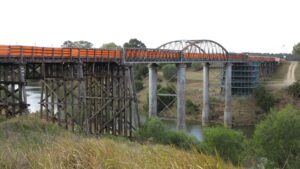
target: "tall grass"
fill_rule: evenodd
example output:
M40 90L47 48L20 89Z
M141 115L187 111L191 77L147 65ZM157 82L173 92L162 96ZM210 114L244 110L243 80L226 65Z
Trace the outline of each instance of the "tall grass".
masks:
M101 168L145 168L149 169L166 168L189 168L218 169L235 168L231 165L223 162L220 157L210 156L205 155L193 149L187 151L176 148L172 146L145 144L141 144L124 140L118 141L108 138L89 138L80 135L76 135L59 128L54 125L39 120L35 118L26 117L22 117L0 123L0 156L0 168L27 168L40 169L49 168L53 169L60 168L82 168L86 169Z

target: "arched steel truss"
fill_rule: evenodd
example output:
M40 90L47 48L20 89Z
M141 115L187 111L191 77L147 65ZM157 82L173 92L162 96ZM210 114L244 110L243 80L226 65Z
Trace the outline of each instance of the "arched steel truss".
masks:
M175 41L172 41L164 44L158 47L158 49L178 50L182 52L182 53L199 54L204 54L213 56L214 55L219 55L228 56L228 52L223 46L216 42L211 40L179 40Z
M211 40L177 40L175 41L168 42L162 45L155 49L125 49L125 61L130 62L135 62L154 63L152 62L161 63L165 63L169 62L178 63L205 62L223 61L225 62L230 60L230 56L227 50L223 46L216 42Z

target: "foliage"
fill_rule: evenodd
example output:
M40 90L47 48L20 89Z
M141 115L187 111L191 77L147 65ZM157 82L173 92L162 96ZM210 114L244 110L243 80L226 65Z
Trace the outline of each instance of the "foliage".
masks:
M202 70L202 64L200 63L192 63L191 67L194 71L198 71Z
M114 42L109 42L111 43L106 43L102 44L101 48L112 49L121 49L121 46L116 45Z
M130 39L129 42L124 43L123 47L126 48L146 48L146 45L141 41L137 39L133 38L134 39Z
M189 99L187 99L186 102L186 113L189 114L196 114L198 111L198 106L195 104Z
M67 41L65 41L61 47L66 48L79 48L88 49L93 47L93 44L91 42L80 40L82 41L75 41L73 42L69 40Z
M208 156L197 152L180 150L175 147L169 146L145 144L142 145L138 143L129 141L125 139L109 138L105 136L100 139L80 135L76 135L63 129L60 130L58 126L30 117L23 117L8 120L0 123L0 131L3 131L5 139L0 139L0 168L14 169L15 168L30 168L34 169L55 168L63 168L67 169L80 168L130 168L134 169L145 168L195 168L196 166L200 168L218 168L231 169L235 167L225 163L217 157ZM30 137L33 135L39 136L40 141L48 144L38 144ZM46 132L53 131L53 127L55 132ZM18 124L17 128L14 127Z
M156 143L167 144L173 145L180 148L189 149L193 148L199 144L201 143L195 139L197 138L195 138L184 133L184 132L167 129L163 122L157 118L149 118L143 126L136 131L136 137L140 140L148 140L152 141Z
M275 103L275 99L273 95L264 88L266 87L260 86L259 87L255 89L254 94L256 100L256 104L266 112L270 111L270 107L271 108L273 107Z
M6 119L5 115L2 115L0 112L0 122L7 120Z
M294 97L299 98L300 98L300 80L297 81L293 83L293 84L288 87L288 92L294 96Z
M148 73L148 69L147 64L137 64L133 66L133 69L134 79L142 80L145 76L146 77Z
M147 64L135 64L134 66L133 64L134 79L138 79L141 80L145 77L146 77L148 73L148 69ZM126 48L146 48L146 45L141 41L137 39L133 38L134 39L130 39L129 42L124 43L123 47Z
M273 112L263 121L257 125L253 136L254 142L257 148L257 154L268 159L268 163L270 168L296 168L300 166L300 111L296 109L289 105L282 110L277 112Z
M143 81L139 80L135 80L135 82L136 92L142 91L141 90L145 87L142 85L144 85Z
M300 41L299 43L293 46L293 51L291 52L295 55L296 55L300 56Z
M244 150L245 142L244 143L245 138L243 134L241 132L226 128L220 127L215 127L211 128L204 128L204 140L203 145L206 152L211 154L218 153L222 158L226 160L230 160L232 163L237 164L241 159L241 154Z
M167 64L163 66L162 69L163 75L166 80L171 80L169 81L176 80L176 76L177 70L176 66L173 64Z

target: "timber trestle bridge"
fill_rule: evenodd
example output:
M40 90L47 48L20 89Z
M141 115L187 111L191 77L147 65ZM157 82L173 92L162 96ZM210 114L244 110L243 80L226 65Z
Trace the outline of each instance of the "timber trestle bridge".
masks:
M225 100L224 123L228 126L232 126L231 116L232 64L241 63L257 62L268 65L272 65L279 60L275 58L267 57L253 57L240 54L231 54L222 46L216 42L209 40L182 40L169 42L155 49L131 49L127 48L119 49L91 49L69 48L58 48L27 46L0 46L0 104L1 114L5 114L7 118L25 114L28 114L28 107L25 88L27 81L34 80L39 80L42 88L40 100L40 117L52 121L68 129L75 130L79 129L92 134L102 134L104 133L131 137L135 128L139 126L139 118L137 102L132 69L132 65L142 63L149 63L149 116L157 116L157 71L156 64L161 63L172 63L177 64L178 72L176 97L177 95L177 125L180 130L185 127L185 64L197 62L204 64L203 70L204 76L203 87L204 89L203 100L202 122L204 126L208 121L209 106L208 79L209 64L216 63L224 63L225 77L224 82ZM271 70L271 66L267 69Z

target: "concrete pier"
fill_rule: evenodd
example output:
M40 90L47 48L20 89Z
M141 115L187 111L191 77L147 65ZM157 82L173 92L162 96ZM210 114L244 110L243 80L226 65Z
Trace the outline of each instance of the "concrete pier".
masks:
M209 65L211 64L207 63L204 63L203 66L203 101L202 118L202 126L208 126L209 118L209 110L210 112L209 105Z
M224 86L225 90L225 103L224 120L224 126L230 128L232 127L232 87L232 63L226 63L225 66L225 82Z
M149 71L149 117L156 116L157 116L157 65L152 63L148 65Z
M185 98L186 80L186 64L182 63L181 63L177 65L177 129L182 130L184 130L186 126L185 118L186 112L185 102L186 102Z

